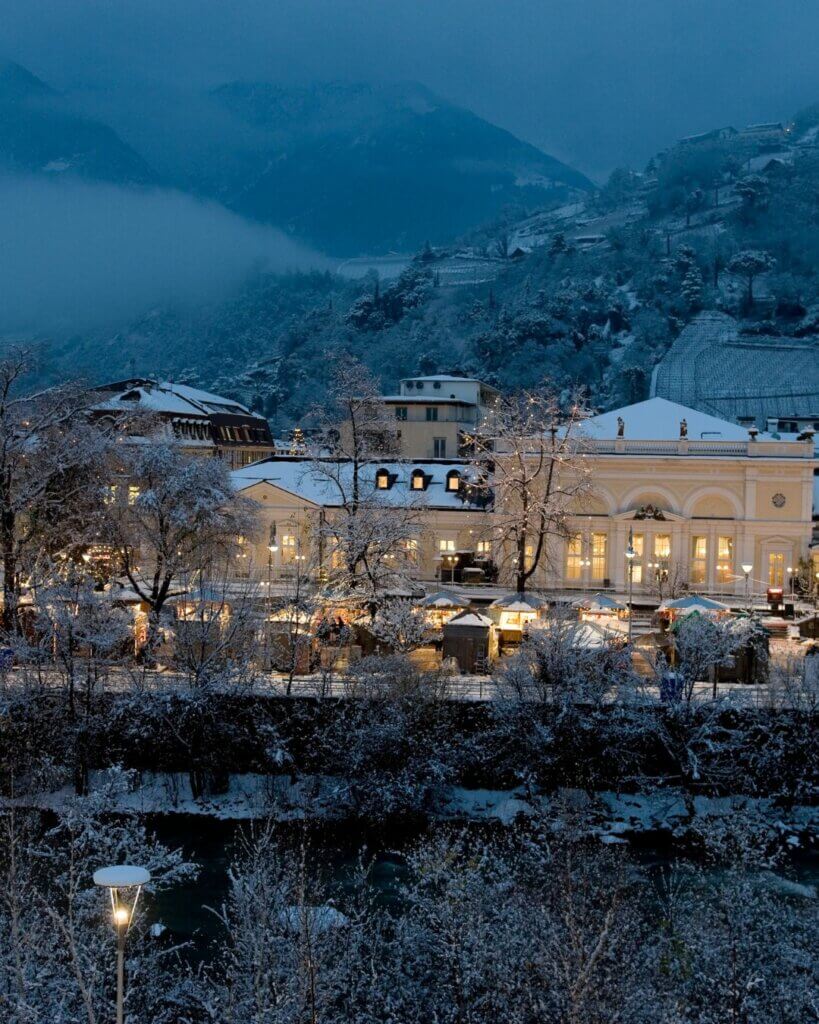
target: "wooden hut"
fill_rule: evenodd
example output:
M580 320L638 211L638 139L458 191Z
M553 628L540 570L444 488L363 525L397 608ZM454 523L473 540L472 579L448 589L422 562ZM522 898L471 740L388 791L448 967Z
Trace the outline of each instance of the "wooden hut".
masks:
M484 615L474 612L464 611L450 619L443 627L443 659L455 658L461 672L470 674L487 671L498 652L497 633L494 622Z

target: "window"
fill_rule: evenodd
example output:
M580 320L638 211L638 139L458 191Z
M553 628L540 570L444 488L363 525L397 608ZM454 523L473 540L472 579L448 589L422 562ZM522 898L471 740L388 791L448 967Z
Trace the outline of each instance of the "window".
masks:
M476 551L477 555L483 558L490 558L492 553L492 544L490 540L480 540L477 542Z
M438 407L434 406L426 407L425 414L426 420L432 422L438 422Z
M442 438L438 437L433 439L433 458L446 458L446 438Z
M644 534L634 534L632 542L635 556L632 562L632 578L634 583L641 583L643 579L643 565L642 563L645 549L644 538Z
M297 537L293 534L282 534L280 543L281 555L281 562L285 565L293 564L296 560L297 546Z
M140 488L135 485L129 485L128 490L128 505L134 505L139 497L140 493Z
M452 470L447 474L446 483L446 490L449 492L457 492L460 487L460 473L456 470Z
M104 492L103 499L104 504L109 505L115 504L117 500L118 490L118 485L109 485L106 492Z
M412 472L411 479L411 490L426 490L426 477L422 470L417 469Z
M706 583L707 577L707 538L704 536L693 536L691 539L691 554L690 581L692 585L701 585Z
M582 535L578 533L571 536L567 542L567 551L566 574L567 580L580 580L582 575Z
M785 557L783 552L773 552L769 554L768 565L768 583L769 587L780 588L784 588L785 564Z
M719 536L717 544L716 578L719 583L727 583L734 578L733 539L731 536Z
M653 541L653 548L654 560L658 562L666 562L670 559L671 551L671 540L670 535L664 534L655 534Z
M395 409L395 418L400 421L406 421L408 416L408 411L406 406L396 406Z
M607 535L604 533L593 533L591 539L591 575L593 580L598 581L602 581L607 576Z
M408 560L413 564L417 563L419 552L419 541L413 537L405 541L405 548Z
M455 553L455 540L453 539L439 538L439 552L443 554Z
M390 488L390 475L386 469L379 469L376 474L376 488L385 490Z

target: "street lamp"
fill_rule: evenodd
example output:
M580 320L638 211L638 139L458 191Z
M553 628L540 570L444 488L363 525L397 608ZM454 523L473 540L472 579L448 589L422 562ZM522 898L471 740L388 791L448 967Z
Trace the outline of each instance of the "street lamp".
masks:
M631 643L633 626L632 624L633 614L633 578L635 551L633 544L633 530L630 528L628 541L628 545L625 552L628 568L628 604L629 608L628 629L628 642Z
M124 1002L124 957L125 939L132 922L142 887L150 881L150 874L146 868L129 865L118 865L102 868L94 872L93 878L94 884L109 891L111 902L113 923L116 931L117 941L116 1020L116 1024L123 1024Z
M745 582L745 595L746 603L749 613L751 610L750 587L750 574L753 568L752 563L742 563L741 568L744 574Z

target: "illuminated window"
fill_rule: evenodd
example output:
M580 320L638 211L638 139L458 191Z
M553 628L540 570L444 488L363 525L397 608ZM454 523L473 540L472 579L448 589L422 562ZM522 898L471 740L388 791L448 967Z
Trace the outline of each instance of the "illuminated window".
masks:
M573 535L568 539L567 544L566 575L567 580L580 580L582 575L582 535L578 533Z
M449 539L439 538L439 551L442 553L454 553L456 549L455 545L456 543L454 539Z
M591 575L593 580L600 581L606 578L607 572L607 535L604 533L593 533L591 539Z
M717 581L721 583L727 583L732 580L735 574L734 569L734 544L732 536L719 536L717 544L717 552L716 575Z
M389 489L390 485L390 479L388 471L385 469L379 469L376 475L376 489Z
M417 563L419 552L419 541L413 537L405 541L405 548L408 560L412 563Z
M671 540L670 535L664 534L655 534L653 541L653 552L655 561L668 561L671 554Z
M140 494L140 488L135 485L129 485L128 490L128 504L133 505L135 504Z
M115 504L117 500L118 490L118 485L109 485L103 497L104 504L109 505Z
M456 470L452 470L447 474L446 483L446 490L450 492L457 492L460 487L460 473Z
M280 544L281 552L281 560L282 564L291 564L296 561L297 547L297 537L293 534L282 534Z
M641 583L643 578L643 565L642 563L645 549L644 538L644 534L634 534L632 540L635 556L632 561L633 569L633 574L632 578L634 583Z
M780 588L784 587L785 565L785 557L783 552L773 552L769 554L768 565L768 586L773 587Z
M476 553L483 557L490 557L492 552L492 545L490 540L478 540L476 548Z
M700 585L705 583L707 578L707 538L704 536L695 536L691 538L691 554L690 581L692 585Z
M527 570L531 569L534 562L534 546L531 544L526 544L524 552L524 561L525 569Z
M418 491L426 489L426 477L422 470L414 470L411 477L411 489Z

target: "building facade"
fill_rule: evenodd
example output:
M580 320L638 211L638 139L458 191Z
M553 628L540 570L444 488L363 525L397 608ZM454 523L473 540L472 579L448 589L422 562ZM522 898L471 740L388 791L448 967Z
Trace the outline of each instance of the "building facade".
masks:
M224 459L233 470L274 454L275 447L267 420L238 402L185 385L142 378L134 378L100 386L96 390L102 398L94 410L97 417L115 416L119 413L142 414L161 424L168 438L193 455L215 456Z

